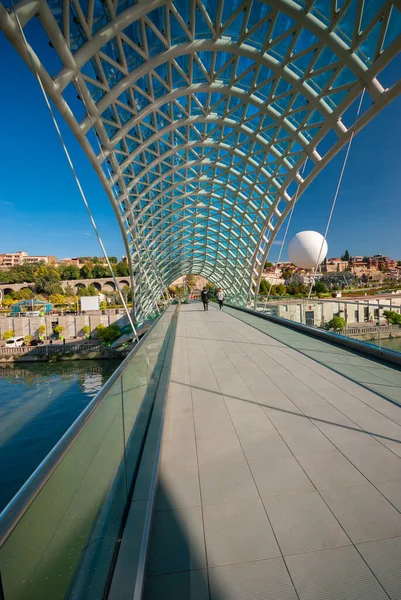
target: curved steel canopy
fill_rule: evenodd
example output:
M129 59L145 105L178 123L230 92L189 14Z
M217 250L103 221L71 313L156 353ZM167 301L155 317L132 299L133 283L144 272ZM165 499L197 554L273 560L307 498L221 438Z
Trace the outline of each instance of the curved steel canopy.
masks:
M400 80L390 86L381 82L387 68L401 49L401 0L159 0L22 0L15 7L35 57L36 68L46 89L82 145L112 201L135 272L135 293L141 311L147 313L163 288L184 273L199 273L221 286L238 302L243 302L256 291L269 249L292 204L299 185L299 196L333 156L349 141L356 102L364 88L368 97L356 125L357 132L401 91ZM13 13L0 4L0 27L29 65L29 60ZM47 38L55 53L56 66L44 60L42 36ZM31 26L36 15L41 23ZM299 172L307 160L302 178Z

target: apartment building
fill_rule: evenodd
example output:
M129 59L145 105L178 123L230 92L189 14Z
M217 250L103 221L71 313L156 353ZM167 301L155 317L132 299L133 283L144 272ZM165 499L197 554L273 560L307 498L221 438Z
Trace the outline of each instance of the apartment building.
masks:
M41 255L33 256L24 251L16 251L18 252L0 254L0 266L3 268L10 268L23 265L24 264L37 264L41 262L48 264L53 264L57 263L57 256L43 256Z

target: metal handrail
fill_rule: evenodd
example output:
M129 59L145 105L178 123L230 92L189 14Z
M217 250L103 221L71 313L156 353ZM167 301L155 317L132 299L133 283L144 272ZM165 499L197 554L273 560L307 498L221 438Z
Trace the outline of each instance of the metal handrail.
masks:
M20 489L0 514L0 548L18 522L37 496L85 425L92 417L103 399L115 382L123 373L133 357L140 349L153 329L165 313L162 313L155 321L104 385L67 430L49 453L42 461Z

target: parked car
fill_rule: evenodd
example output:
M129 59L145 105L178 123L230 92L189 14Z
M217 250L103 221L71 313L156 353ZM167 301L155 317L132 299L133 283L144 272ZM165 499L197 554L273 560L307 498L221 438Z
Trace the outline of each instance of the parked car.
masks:
M6 347L20 347L24 345L24 337L16 336L15 337L9 338L5 343Z

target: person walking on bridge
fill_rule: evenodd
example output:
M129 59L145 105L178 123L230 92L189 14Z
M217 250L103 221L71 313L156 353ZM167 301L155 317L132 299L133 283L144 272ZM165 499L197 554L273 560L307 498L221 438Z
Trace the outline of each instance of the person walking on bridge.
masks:
M217 298L219 306L219 310L222 310L223 308L224 300L225 298L224 293L222 290L222 288L219 288L217 294Z
M206 287L204 287L201 292L201 299L203 304L204 310L204 311L208 311L209 297L208 291Z

